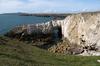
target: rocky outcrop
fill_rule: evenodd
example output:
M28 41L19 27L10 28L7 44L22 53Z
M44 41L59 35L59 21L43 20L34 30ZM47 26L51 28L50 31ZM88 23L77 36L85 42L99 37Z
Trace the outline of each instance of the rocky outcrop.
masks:
M51 21L46 23L39 23L39 24L28 24L28 25L21 25L21 26L17 26L7 33L6 35L8 35L8 36L12 36L13 34L21 34L20 37L24 36L26 33L27 35L34 35L34 36L37 36L37 35L40 36L40 35L47 35L47 34L51 34L51 37L53 37L55 33L56 36L57 34L61 34L61 32L58 32L61 31L61 22L62 20L57 21L56 19L55 21ZM10 33L11 35L9 35ZM56 34L56 33L58 33ZM59 35L60 36L60 35Z
M100 46L99 41L100 43L100 36L99 38L100 34L100 13L83 13L81 14L76 14L68 16L65 20L64 28L63 29L63 33L61 34L63 34L65 38L70 39L68 40L72 43L74 43L84 46L94 45L97 44L95 45Z
M61 21L63 20L55 21L57 20L48 22L44 23L34 24L23 25L17 26L7 33L5 35L11 38L16 38L22 41L25 41L30 42L34 44L36 44L34 45L42 48L47 48L48 46L48 48L52 46L53 44L53 42L55 42L59 40L62 36L60 35L62 35L61 32Z
M99 48L98 49L99 51L100 47L100 13L98 12L94 12L92 13L81 13L68 15L64 20L56 20L45 23L37 24L34 25L34 24L25 25L21 26L18 27L18 26L11 31L15 33L15 34L20 33L21 33L21 36L25 35L25 31L28 34L32 34L32 33L36 34L40 36L41 34L45 36L47 33L47 35L50 34L50 36L54 35L52 36L56 35L57 36L55 37L60 36L63 38L67 38L71 45L72 44L78 44L76 45L80 46L84 48L85 47L89 47L94 46L94 52L95 51L96 51L95 49ZM80 52L81 54L81 51L78 51L80 49L73 48L76 50L71 49L71 51ZM66 49L64 48L64 46L62 50ZM85 49L90 50L90 49L85 48ZM57 52L59 51L54 51Z

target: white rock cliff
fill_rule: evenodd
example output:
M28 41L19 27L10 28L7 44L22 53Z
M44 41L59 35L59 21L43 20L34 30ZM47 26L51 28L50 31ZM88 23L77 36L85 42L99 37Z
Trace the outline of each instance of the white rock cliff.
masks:
M64 25L61 26L63 26L62 31L63 29L62 33L63 31L62 35L63 34L65 38L70 39L68 40L72 43L74 43L85 46L88 45L86 46L90 45L94 45L97 44L95 45L100 46L100 13L87 13L85 14L77 14L71 15L67 17L66 18L64 21Z
M100 44L100 13L80 13L78 14L73 14L68 16L63 20L58 20L52 21L45 23L36 24L32 24L20 26L15 29L15 28L13 29L17 32L20 32L26 29L28 33L35 32L41 32L46 33L53 32L51 31L55 28L53 27L60 27L62 31L62 35L63 37L68 39L71 43L75 43L81 45L88 45L86 46L96 44L98 46L100 46L99 42Z
M100 13L98 12L95 12L91 13L81 13L68 15L64 20L56 20L45 23L44 23L33 25L32 24L30 25L19 26L22 28L18 29L17 27L18 31L16 31L16 32L20 31L19 32L25 29L27 29L28 34L29 33L34 32L36 31L37 32L47 33L52 32L52 31L54 28L55 27L60 27L62 31L62 36L63 38L67 38L70 42L70 43L77 44L84 47L87 46L96 45L94 46L98 47L99 50L100 46Z

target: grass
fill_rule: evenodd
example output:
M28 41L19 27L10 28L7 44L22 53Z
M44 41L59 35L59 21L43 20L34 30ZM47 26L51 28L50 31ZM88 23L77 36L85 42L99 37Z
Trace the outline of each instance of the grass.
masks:
M54 54L42 49L32 46L30 45L32 44L26 44L23 42L17 41L19 40L12 39L12 40L8 38L4 37L0 37L0 38L8 40L6 42L6 44L2 45L4 44L0 44L0 66L100 66L100 63L97 62L98 59L100 59L99 55L98 57L94 56L78 56L68 55Z

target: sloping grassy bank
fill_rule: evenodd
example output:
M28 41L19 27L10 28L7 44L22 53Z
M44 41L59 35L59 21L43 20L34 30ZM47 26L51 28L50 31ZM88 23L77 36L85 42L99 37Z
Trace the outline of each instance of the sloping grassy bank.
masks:
M18 41L18 40L6 38L7 37L0 37L0 66L100 66L100 63L97 62L98 59L100 59L100 57L91 56L87 57L80 56L64 55L58 54L54 54L42 49L35 47L30 44L26 44L23 42Z

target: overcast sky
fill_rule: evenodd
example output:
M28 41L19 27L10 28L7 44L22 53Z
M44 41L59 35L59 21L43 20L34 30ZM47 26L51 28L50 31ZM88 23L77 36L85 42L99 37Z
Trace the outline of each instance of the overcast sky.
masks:
M100 0L0 0L0 13L5 13L20 12L35 13L62 13L73 12L88 11L97 11L98 10L99 12L100 8Z

